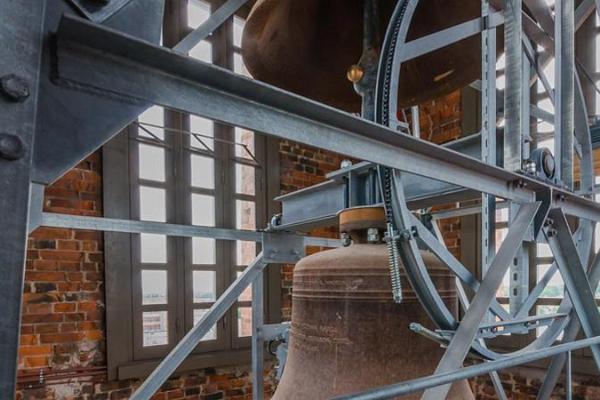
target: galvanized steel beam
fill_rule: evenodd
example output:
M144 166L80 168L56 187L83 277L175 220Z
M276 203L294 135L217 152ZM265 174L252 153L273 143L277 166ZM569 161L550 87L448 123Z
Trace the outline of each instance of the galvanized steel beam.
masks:
M394 131L264 84L174 53L170 51L73 18L64 18L58 33L59 76L75 87L93 89L100 94L117 96L124 100L134 101L141 99L284 138L368 160L375 163L517 201L532 201L535 190L550 187L538 181L491 166ZM600 219L600 208L592 202L564 192L566 212L594 220Z

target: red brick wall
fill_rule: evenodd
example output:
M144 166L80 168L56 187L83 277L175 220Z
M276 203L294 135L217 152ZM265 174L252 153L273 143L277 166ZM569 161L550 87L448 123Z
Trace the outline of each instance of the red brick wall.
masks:
M309 147L283 140L280 144L280 184L282 194L293 192L303 188L323 182L326 174L340 168L340 164L346 157L319 149ZM294 265L284 265L281 270L282 276L282 318L288 321L291 317L291 295ZM337 237L338 231L336 227L330 227L313 230L310 234L315 236L326 237ZM321 249L309 249L310 253Z
M127 399L140 382L133 380L108 382L106 373L103 248L101 232L60 229L39 228L29 237L23 305L21 345L19 351L19 370L17 399L62 400L108 400ZM45 190L44 211L91 216L102 216L101 165L100 153L95 153ZM225 399L237 400L251 399L251 380L247 367L197 370L169 380L153 399L159 400L192 399L210 400Z

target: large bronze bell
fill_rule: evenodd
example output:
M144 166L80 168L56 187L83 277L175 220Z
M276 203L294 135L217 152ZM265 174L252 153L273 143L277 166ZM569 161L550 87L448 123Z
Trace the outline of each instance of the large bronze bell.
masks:
M427 326L432 324L407 283L403 281L403 302L397 305L392 298L387 250L385 245L368 237L366 228L376 228L381 235L385 227L383 209L372 207L346 210L340 214L340 229L351 234L354 242L351 246L322 252L306 257L297 264L294 273L292 319L288 358L281 381L272 400L316 400L325 399L432 374L443 353L439 345L410 331L410 323L417 322ZM450 308L456 310L457 302L453 276L431 253L423 252L423 258L438 289ZM465 380L453 385L449 399L466 400L473 398ZM402 399L419 399L419 393Z
M363 20L363 0L257 0L246 22L242 43L244 62L254 78L313 99L350 111L360 111L360 99L354 92L352 83L346 79L346 72L350 66L358 62L362 52ZM481 65L481 39L478 34L470 38L407 62L402 66L399 90L399 107L406 107L445 95L472 82L480 77ZM409 29L407 42L478 17L481 13L481 0L424 0L419 2ZM397 0L377 0L376 20L381 32L378 43L380 43Z

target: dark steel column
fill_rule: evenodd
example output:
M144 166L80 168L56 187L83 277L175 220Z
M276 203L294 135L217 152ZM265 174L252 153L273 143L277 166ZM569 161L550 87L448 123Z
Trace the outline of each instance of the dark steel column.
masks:
M38 83L45 4L45 0L27 1L13 1L0 1L0 96L0 180L1 184L0 197L0 223L3 233L0 249L0 302L2 309L0 316L0 399L13 399L15 394L17 357L19 343L21 303L22 298L30 196L30 182L32 159L33 140L36 120Z

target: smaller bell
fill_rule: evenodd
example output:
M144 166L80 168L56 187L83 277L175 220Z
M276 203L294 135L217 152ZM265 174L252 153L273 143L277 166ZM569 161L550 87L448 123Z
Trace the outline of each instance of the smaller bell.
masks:
M409 325L414 322L430 326L429 319L403 276L403 301L400 305L393 301L389 272L387 248L382 241L385 224L383 207L358 207L340 212L340 231L351 236L352 242L350 246L322 252L304 258L296 266L294 272L292 298L292 317L288 357L281 381L272 400L323 400L432 374L443 354L439 345L409 330ZM430 252L422 252L423 258L444 300L456 310L457 300L453 275ZM459 381L453 385L449 398L455 400L474 399L466 381ZM417 393L402 399L419 399Z

